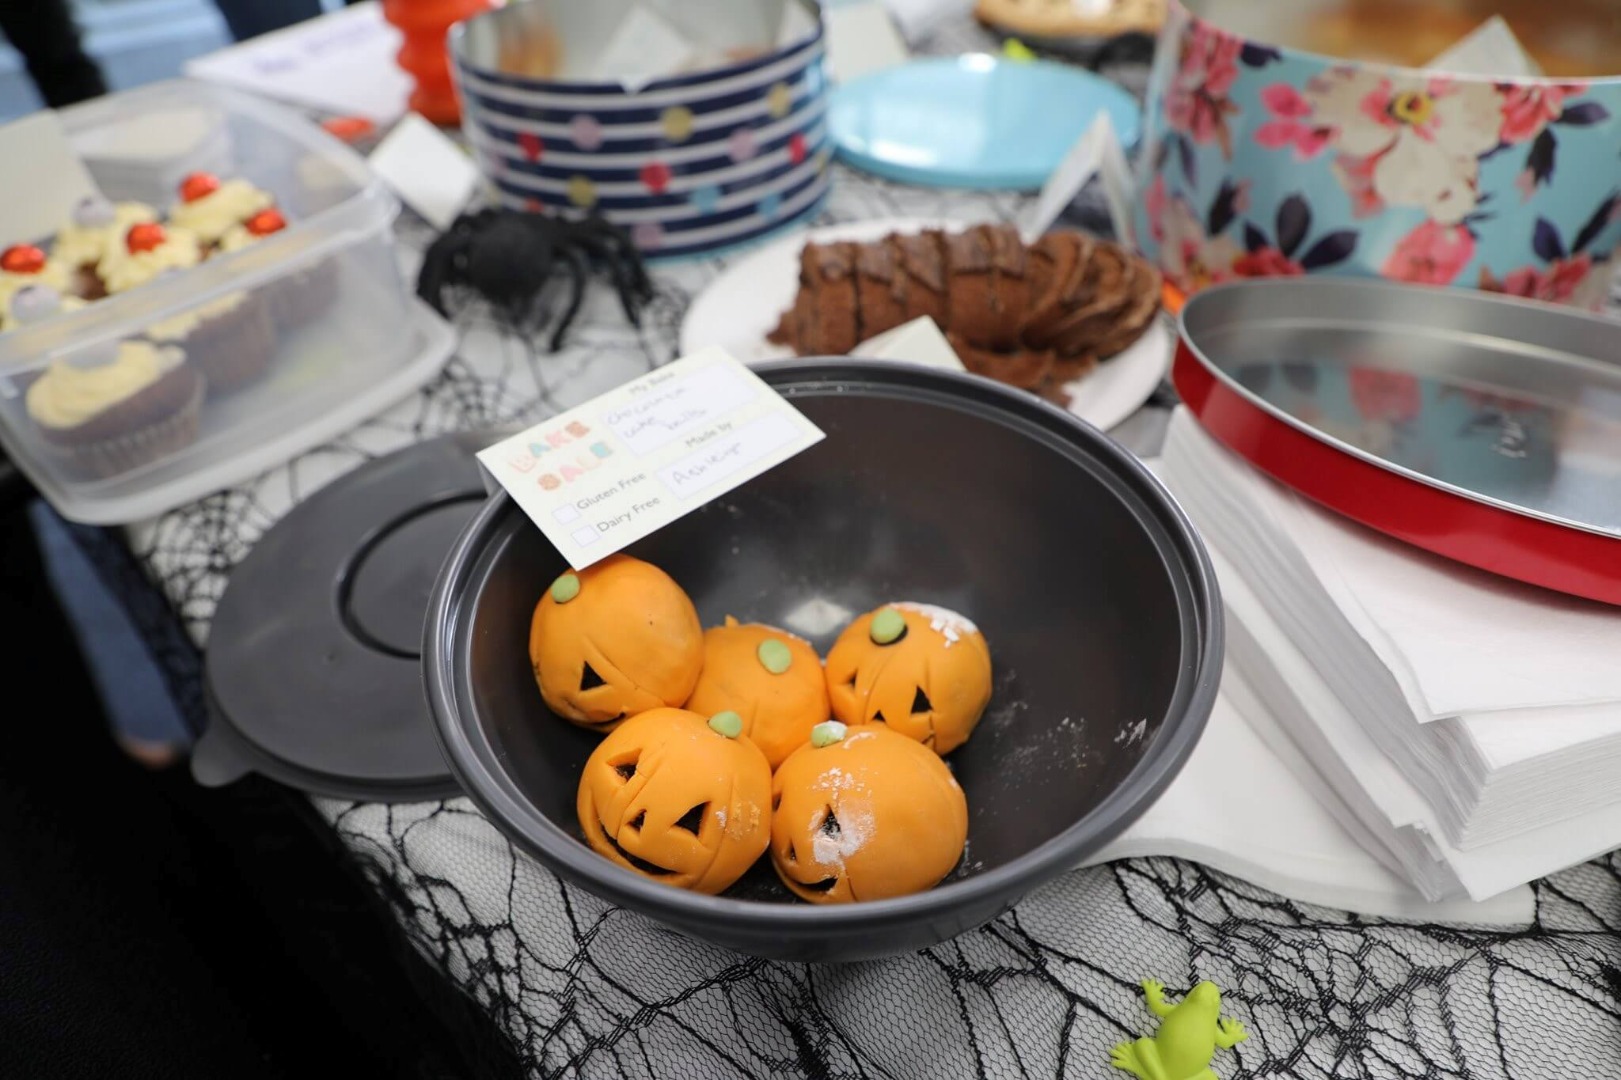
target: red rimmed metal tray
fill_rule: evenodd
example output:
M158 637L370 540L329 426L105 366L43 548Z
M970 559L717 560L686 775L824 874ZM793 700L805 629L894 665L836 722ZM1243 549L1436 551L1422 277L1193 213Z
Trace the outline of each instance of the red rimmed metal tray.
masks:
M1432 552L1509 578L1621 606L1621 323L1567 309L1487 294L1359 280L1318 278L1251 281L1206 289L1187 301L1172 379L1182 399L1214 437L1275 479L1346 517Z

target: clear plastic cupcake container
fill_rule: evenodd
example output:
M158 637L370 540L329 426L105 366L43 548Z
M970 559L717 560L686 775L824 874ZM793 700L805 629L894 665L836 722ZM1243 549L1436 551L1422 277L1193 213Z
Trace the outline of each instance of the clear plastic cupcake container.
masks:
M107 199L141 201L166 212L183 177L198 170L244 179L272 194L288 226L240 250L212 256L200 265L0 334L0 445L63 515L86 523L115 524L145 519L253 476L337 435L407 395L433 375L453 350L454 333L415 297L398 265L391 227L399 207L360 157L309 121L281 107L203 83L176 80L75 107L60 114L72 145ZM80 390L101 360L131 346L154 346L172 360L176 346L203 373L206 392L190 439L184 417L165 416L165 403L142 397L83 432L48 428L49 410L29 406L30 388L47 372L58 373L55 390ZM153 450L108 460L79 448L127 439ZM49 249L50 237L5 237L0 244L33 243Z

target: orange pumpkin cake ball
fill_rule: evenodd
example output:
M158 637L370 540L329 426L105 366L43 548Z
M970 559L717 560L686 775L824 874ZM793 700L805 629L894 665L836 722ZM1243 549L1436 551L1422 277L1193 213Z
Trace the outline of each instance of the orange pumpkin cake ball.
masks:
M987 643L973 623L959 614L930 605L897 601L861 616L843 631L828 654L825 672L833 718L848 724L880 723L945 755L966 742L984 712L992 691L992 665Z
M583 770L577 798L577 813L584 838L595 851L624 868L668 885L713 895L728 888L766 851L770 838L771 770L761 750L741 736L742 720L734 713L722 713L708 719L687 710L660 708L632 716L595 747Z
M772 781L771 858L778 876L797 897L816 903L840 903L896 897L924 891L944 880L961 859L967 837L967 799L946 764L924 746L879 724L850 727L832 720L816 727L810 740L781 764Z
M541 694L553 712L581 726L606 732L631 715L685 703L697 682L703 659L703 636L696 610L684 591L662 570L644 561L617 553L582 571L568 571L555 580L534 609L528 649Z
M780 629L758 624L740 624L730 616L723 626L711 628L704 635L704 662L698 682L686 707L704 716L727 710L737 712L743 720L743 733L761 749L774 768L809 738L812 727L829 718L829 702L820 659L809 643Z

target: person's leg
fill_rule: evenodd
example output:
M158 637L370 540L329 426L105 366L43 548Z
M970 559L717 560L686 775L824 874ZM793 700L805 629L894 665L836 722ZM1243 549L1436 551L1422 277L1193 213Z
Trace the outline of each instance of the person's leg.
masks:
M319 0L216 0L217 5L234 39L241 41L297 23L321 14L323 10Z
M107 89L100 69L83 50L78 29L65 0L0 0L0 32L24 58L33 82L48 106L61 107L104 94Z

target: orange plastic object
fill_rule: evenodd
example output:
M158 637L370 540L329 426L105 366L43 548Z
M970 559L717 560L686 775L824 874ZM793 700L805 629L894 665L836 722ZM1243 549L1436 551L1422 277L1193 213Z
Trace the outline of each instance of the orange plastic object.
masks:
M383 0L383 17L401 31L405 42L397 55L398 65L414 78L416 84L409 107L437 125L454 125L460 122L460 109L452 81L446 45L446 33L456 23L488 10L492 5L489 0Z
M1182 309L1185 305L1187 298L1181 291L1169 282L1163 282L1162 287L1162 305L1165 311L1174 317L1180 315Z
M766 850L771 836L770 813L771 772L762 752L748 740L726 733L700 715L680 709L655 709L629 719L599 744L582 771L576 807L583 837L594 850L614 863L661 883L708 894L718 894L736 881Z
M375 132L376 126L368 119L356 116L331 117L321 122L321 127L331 135L347 143L354 143L367 137Z
M782 763L772 782L773 813L770 851L778 877L797 896L813 903L842 903L890 898L924 891L939 883L960 862L967 836L967 803L963 792L944 761L921 745L881 725L849 727L830 722L830 743L814 738Z

